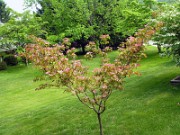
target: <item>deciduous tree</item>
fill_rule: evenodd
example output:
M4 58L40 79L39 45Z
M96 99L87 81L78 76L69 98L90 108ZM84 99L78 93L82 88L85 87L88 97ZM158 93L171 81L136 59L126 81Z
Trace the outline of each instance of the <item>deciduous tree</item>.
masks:
M0 35L1 39L0 44L9 45L7 44L12 44L18 46L22 46L29 41L28 40L27 36L32 34L37 36L41 36L44 31L41 28L41 23L42 25L41 18L35 17L27 11L28 12L21 13L23 14L14 12L11 13L11 17L9 21L3 25L0 26Z
M156 42L156 44L165 48L165 52L161 54L170 56L172 55L178 66L179 64L180 66L180 7L180 1L177 1L175 4L169 5L168 4L163 7L163 10L160 15L159 18L157 18L158 21L162 21L164 25L160 31L156 35L154 38L154 39Z
M115 48L127 37L135 33L138 29L143 27L151 17L152 7L147 4L151 0L142 0L145 2L139 2L139 0L120 0L122 1L116 0L70 0L66 1L50 0L38 0L34 1L39 4L41 8L38 9L37 15L41 17L47 24L44 26L47 32L48 32L47 39L51 40L56 43L60 41L65 37L71 38L71 41L76 41L81 48L84 52L85 45L91 40L95 41L95 42L100 44L99 36L105 34L109 34L111 37L111 41L109 44ZM26 2L30 1L30 5L34 0L26 0ZM150 3L153 5L153 2Z
M30 44L26 47L26 51L29 53L29 57L35 64L35 65L40 67L43 71L46 76L46 83L41 85L38 89L42 89L48 87L54 86L58 87L67 86L65 91L70 92L77 97L78 100L86 106L91 109L96 113L99 123L100 135L103 135L103 130L101 118L101 114L106 110L106 103L113 91L118 90L123 90L124 78L133 74L137 74L139 73L132 70L137 67L138 63L145 54L143 52L144 48L143 43L150 39L154 33L158 30L160 25L156 25L155 27L147 26L143 29L141 29L136 33L134 37L129 37L126 42L124 42L122 46L126 46L126 48L119 48L119 53L113 63L108 59L108 55L102 55L102 62L99 68L94 68L93 72L86 67L81 64L83 63L79 60L75 60L74 57L75 55L73 50L71 50L67 53L72 54L73 58L68 58L69 55L66 56L63 54L64 46L55 45L50 47L47 47L43 45L44 40L37 38L35 38L34 44ZM95 44L91 42L89 45L93 49ZM103 36L103 38L108 38L103 40L104 41L108 40L109 36ZM101 51L101 53L106 53L100 50L97 52ZM97 51L93 51L94 54ZM109 50L108 48L104 50Z

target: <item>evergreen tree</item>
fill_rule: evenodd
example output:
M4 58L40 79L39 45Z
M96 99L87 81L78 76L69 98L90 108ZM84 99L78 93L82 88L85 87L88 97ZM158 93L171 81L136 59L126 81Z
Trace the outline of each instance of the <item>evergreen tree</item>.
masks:
M0 23L4 23L8 21L10 18L10 12L8 8L6 7L6 3L2 0L0 0Z

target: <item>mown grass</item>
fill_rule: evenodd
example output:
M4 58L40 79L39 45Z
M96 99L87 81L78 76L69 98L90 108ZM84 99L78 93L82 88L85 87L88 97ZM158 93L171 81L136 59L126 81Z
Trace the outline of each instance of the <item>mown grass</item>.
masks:
M83 105L73 96L69 93L63 93L63 89L58 89L52 88L39 91L34 91L38 84L32 81L34 77L40 74L37 69L31 67L33 66L26 67L21 65L15 67L11 67L5 71L0 71L0 135L69 135L98 135L99 133L97 118L94 112ZM124 90L114 92L107 103L107 109L102 116L105 135L178 135L180 132L180 108L177 104L180 100L180 87L175 87L170 84L169 81L180 73L180 68L176 67L170 58L161 58L157 53L156 48L148 46L147 53L148 58L143 60L140 67L137 69L142 72L142 76L134 76L127 78ZM99 65L99 59L97 58L92 61L83 61L86 65L91 66L91 69ZM113 57L116 52L109 54Z

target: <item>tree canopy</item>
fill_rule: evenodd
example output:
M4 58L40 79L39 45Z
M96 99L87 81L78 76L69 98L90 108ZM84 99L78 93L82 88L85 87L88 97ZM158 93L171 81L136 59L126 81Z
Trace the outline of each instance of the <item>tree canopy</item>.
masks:
M141 3L137 0L124 0L122 1L116 0L68 0L64 1L58 0L26 0L26 5L38 4L42 8L37 8L37 12L36 15L42 18L45 23L44 28L47 32L46 38L53 42L57 42L61 41L65 37L70 37L71 41L75 41L79 40L81 44L86 43L87 40L98 40L100 35L105 34L109 34L111 38L111 45L117 45L125 39L125 37L129 36L135 33L138 28L142 28L148 21L151 17L151 14L153 10L151 5L150 7L148 3L152 3L155 1L144 0Z
M34 16L27 11L28 12L21 13L23 14L14 12L11 13L11 17L8 22L7 22L1 26L0 27L0 35L1 39L0 44L2 44L6 45L11 44L19 46L23 46L24 44L28 42L28 35L42 36L41 35L43 30L41 28L41 23L42 25L41 18L37 17Z

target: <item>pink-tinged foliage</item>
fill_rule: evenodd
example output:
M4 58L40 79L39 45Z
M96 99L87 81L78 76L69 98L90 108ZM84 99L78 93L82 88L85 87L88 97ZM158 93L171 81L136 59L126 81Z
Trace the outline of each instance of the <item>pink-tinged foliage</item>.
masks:
M101 35L100 38L100 43L104 45L109 44L110 38L111 37L107 34L105 35Z
M39 88L44 88L47 86L55 86L57 87L66 86L66 91L70 92L78 98L80 102L84 104L95 111L98 115L102 114L106 108L106 102L114 90L123 90L124 78L133 74L139 75L139 73L132 70L140 65L137 63L145 56L143 43L150 39L155 32L156 29L159 29L151 26L146 26L145 28L138 31L135 37L130 37L122 44L127 47L125 49L119 48L119 53L114 61L115 62L110 62L107 57L106 52L110 51L110 48L105 48L104 51L97 48L95 42L90 42L88 45L90 53L89 51L86 55L86 57L93 57L97 54L101 54L103 57L102 63L100 67L93 70L93 72L89 71L87 67L83 66L80 60L75 60L75 56L74 49L67 51L66 57L63 52L62 46L55 45L52 47L45 47L41 45L37 44L41 40L37 38L36 40L36 44L27 45L26 50L28 54L29 59L34 62L34 64L42 69L47 76L53 81L49 84L47 83ZM103 35L100 37L102 40L106 39L106 40L110 39L109 35ZM70 42L68 39L64 39L64 43Z
M65 49L69 49L69 48L71 44L70 39L68 38L64 38L63 41L63 43L62 43L65 47Z
M27 51L31 60L44 71L46 75L50 76L51 80L52 79L57 81L52 82L54 86L60 86L60 84L67 86L67 90L75 94L81 102L85 104L97 112L102 113L105 109L105 103L108 98L113 90L122 90L123 79L128 76L134 73L132 70L138 66L137 62L144 56L143 51L144 48L143 43L144 42L154 34L154 28L150 26L146 26L145 28L140 30L136 33L136 37L129 37L125 43L122 43L128 47L125 49L119 49L119 54L115 60L113 64L107 59L103 59L103 62L100 68L96 68L92 74L88 74L87 67L83 66L80 60L74 60L75 57L74 48L67 51L67 56L65 56L62 52L65 48L62 46L55 45L52 47L44 47L38 44L30 44L26 47L26 51ZM90 42L88 45L91 51L86 54L89 55L93 55L97 53L101 54L107 52L112 49L106 47L103 52L99 50L97 52L95 42ZM99 38L103 39L108 37L110 35L103 35ZM68 43L70 39L65 38L63 43ZM67 57L71 57L72 55L73 60L69 60ZM42 40L37 38L36 41L37 43ZM82 100L85 96L88 100ZM93 100L94 104L91 104L92 102Z

